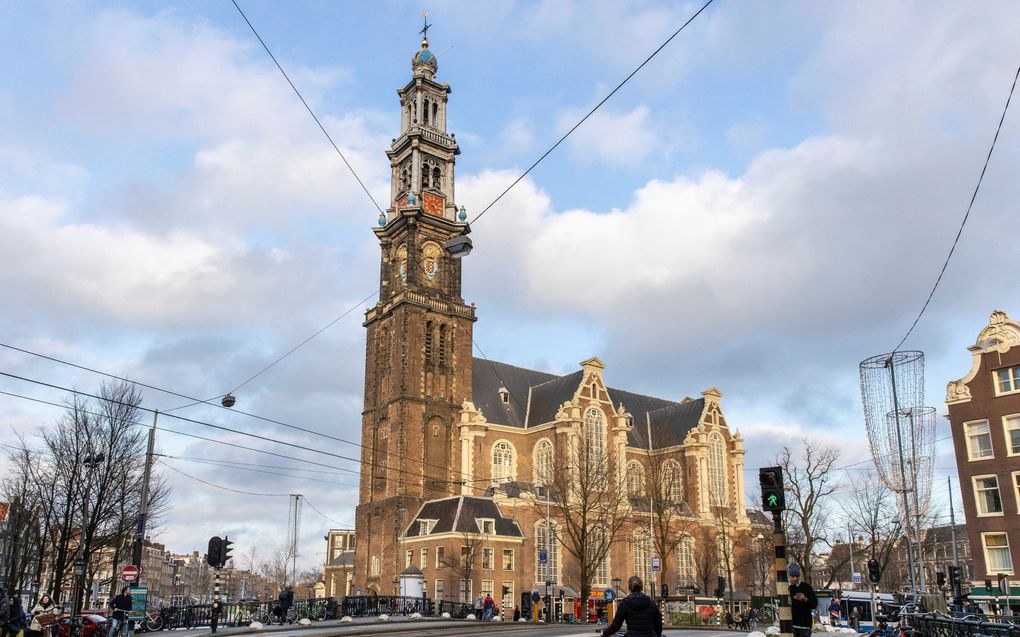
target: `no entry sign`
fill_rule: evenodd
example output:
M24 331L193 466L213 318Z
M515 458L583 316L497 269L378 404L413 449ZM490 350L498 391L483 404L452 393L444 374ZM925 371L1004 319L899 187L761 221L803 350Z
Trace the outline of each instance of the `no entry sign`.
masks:
M140 574L140 568L136 566L132 565L127 565L122 568L121 575L122 579L127 582L133 582L137 580Z

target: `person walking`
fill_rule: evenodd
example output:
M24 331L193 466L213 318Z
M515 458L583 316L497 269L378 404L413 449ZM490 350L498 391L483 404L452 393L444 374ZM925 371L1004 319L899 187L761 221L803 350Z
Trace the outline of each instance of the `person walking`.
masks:
M830 625L837 627L841 625L841 606L839 600L834 596L829 605L828 609L830 620Z
M37 603L32 609L32 619L27 632L26 630L26 637L41 637L44 630L55 623L60 614L60 610L49 594L43 594L39 599Z
M21 596L13 593L6 607L6 617L4 622L2 631L0 631L0 637L18 637L18 634L25 628L25 614L21 602Z
M483 604L483 615L485 621L489 621L493 618L495 610L495 604L493 599L490 594L486 594Z
M789 563L787 570L789 585L789 592L791 600L792 624L794 637L811 637L813 621L813 614L817 606L817 597L810 584L801 580L801 569L797 563Z
M129 594L129 586L124 586L118 595L111 600L111 607L112 611L111 616L110 628L108 632L108 637L114 637L123 623L128 621L128 616L132 608L132 600Z
M474 604L475 618L481 621L483 617L482 612L484 604L483 603L483 597L479 595L475 599Z
M603 637L609 637L619 632L626 621L627 627L627 637L661 637L663 624L661 611L649 597L643 593L643 581L636 575L628 578L628 589L631 593L618 602L618 607L613 622L605 629L601 633Z

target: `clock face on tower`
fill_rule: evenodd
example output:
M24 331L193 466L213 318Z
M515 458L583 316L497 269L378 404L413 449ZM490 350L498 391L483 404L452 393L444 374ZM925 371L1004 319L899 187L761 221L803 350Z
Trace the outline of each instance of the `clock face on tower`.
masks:
M421 266L426 278L427 283L433 283L439 271L442 253L442 249L438 244L429 242L424 245L422 249L422 255Z
M444 216L444 206L445 202L443 197L430 193L426 192L422 194L422 200L424 212L433 216L442 217Z

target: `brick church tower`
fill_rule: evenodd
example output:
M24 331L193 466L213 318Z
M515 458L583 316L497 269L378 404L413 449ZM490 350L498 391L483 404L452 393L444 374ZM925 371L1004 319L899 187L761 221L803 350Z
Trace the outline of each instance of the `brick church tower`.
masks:
M473 309L461 297L461 261L450 256L443 244L464 230L466 214L456 208L454 194L454 165L460 148L446 127L449 86L434 79L439 64L426 38L412 60L413 78L397 91L401 106L401 132L387 152L392 168L391 204L374 229L381 246L380 291L377 304L366 312L366 368L359 504L356 511L355 585L364 593L395 594L395 580L404 567L398 538L425 500L460 493L460 451L457 428L460 405L471 398Z

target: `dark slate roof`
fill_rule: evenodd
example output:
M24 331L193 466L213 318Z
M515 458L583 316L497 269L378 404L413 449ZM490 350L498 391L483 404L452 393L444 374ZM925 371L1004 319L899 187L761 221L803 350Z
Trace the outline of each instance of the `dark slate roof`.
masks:
M420 526L418 521L427 520L437 520L430 534L447 532L470 533L479 533L479 528L475 520L481 518L494 520L495 535L510 537L523 537L523 533L515 520L503 516L495 502L489 498L473 496L456 496L425 502L406 530L405 537L419 537Z
M521 428L538 426L553 421L561 404L572 399L579 387L583 377L582 369L562 377L485 359L473 358L472 401L489 422ZM704 398L682 402L676 402L608 387L610 399L615 407L622 404L633 417L634 426L628 437L628 446L648 449L648 422L652 431L652 447L657 449L681 444L689 431L697 426L705 403ZM504 403L499 396L499 389L505 386L510 393L509 404Z
M473 358L472 379L472 402L486 417L490 422L524 428L529 392L532 387L559 378L555 375L479 358ZM505 386L510 392L509 404L503 403L498 392L501 386Z
M536 426L553 421L560 406L565 402L571 400L581 384L583 373L582 369L561 377L555 377L531 389L528 422L529 426Z

